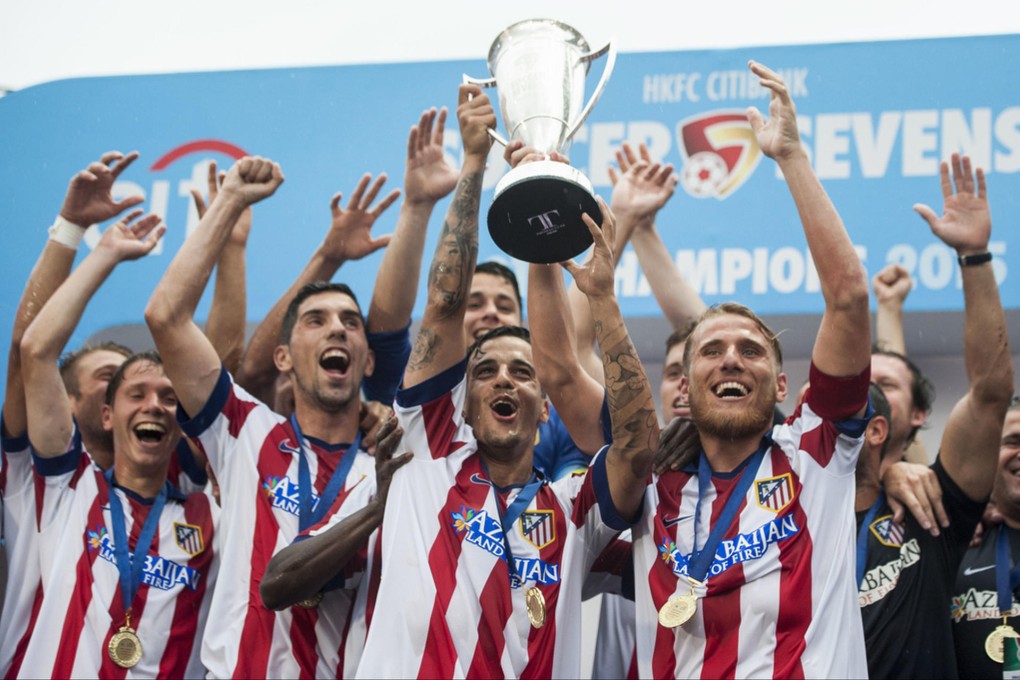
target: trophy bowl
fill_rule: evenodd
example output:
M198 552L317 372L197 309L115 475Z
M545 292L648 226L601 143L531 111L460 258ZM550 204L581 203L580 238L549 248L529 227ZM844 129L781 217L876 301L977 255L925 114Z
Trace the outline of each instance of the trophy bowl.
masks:
M498 86L499 106L509 138L519 140L541 152L566 152L572 139L603 91L615 64L616 49L613 41L594 53L582 35L570 26L554 20L534 19L513 24L499 35L489 49L488 64L492 78L477 79L464 75L464 81L486 87ZM549 159L520 165L510 171L498 182L487 219L491 237L500 249L518 259L535 263L555 263L572 258L591 246L592 239L580 216L585 212L600 223L601 216L591 183L580 171L566 164ZM602 55L608 56L601 78L588 102L584 103L585 81L591 62ZM492 136L504 146L510 142L493 131Z

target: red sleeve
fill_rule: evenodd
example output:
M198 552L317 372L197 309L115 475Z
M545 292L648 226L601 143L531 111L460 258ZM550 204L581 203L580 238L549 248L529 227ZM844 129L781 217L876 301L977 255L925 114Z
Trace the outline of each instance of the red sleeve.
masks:
M870 382L870 363L859 375L846 377L836 377L828 375L819 370L812 361L810 367L809 376L810 386L806 399L813 412L823 418L838 422L851 418L864 408L868 399L868 390Z

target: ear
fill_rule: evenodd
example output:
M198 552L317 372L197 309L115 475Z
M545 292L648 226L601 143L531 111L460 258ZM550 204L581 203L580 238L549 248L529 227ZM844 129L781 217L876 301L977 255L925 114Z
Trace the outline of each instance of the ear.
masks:
M550 414L550 404L548 398L544 398L542 402L542 406L539 419L539 423L545 423L548 421Z
M786 373L779 373L777 377L776 400L777 403L782 403L786 398L788 390L788 379Z
M910 421L911 427L921 427L926 422L927 414L923 409L915 408L911 412L911 416Z
M370 349L367 352L367 360L365 369L364 373L364 377L368 377L372 375L374 371L374 351Z
M104 431L112 432L113 428L113 411L110 405L104 403L101 407L101 420Z
M279 372L284 373L289 372L293 367L292 359L289 350L289 346L285 345L277 345L273 353L274 364Z
M889 435L889 423L884 416L874 416L870 421L865 431L865 437L868 444L879 451Z

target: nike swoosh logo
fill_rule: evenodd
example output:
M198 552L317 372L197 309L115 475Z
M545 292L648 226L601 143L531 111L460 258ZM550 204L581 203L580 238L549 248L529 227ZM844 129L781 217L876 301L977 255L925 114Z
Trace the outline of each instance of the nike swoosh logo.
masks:
M679 516L675 518L669 519L664 519L664 526L668 527L672 526L680 522L684 521L693 517L693 515L688 515L684 516Z
M488 486L490 485L488 481L481 477L478 473L473 473L469 480L474 483L483 485Z
M963 572L965 576L969 576L993 568L997 565L993 565L983 566L985 567L973 568L969 567L965 568Z

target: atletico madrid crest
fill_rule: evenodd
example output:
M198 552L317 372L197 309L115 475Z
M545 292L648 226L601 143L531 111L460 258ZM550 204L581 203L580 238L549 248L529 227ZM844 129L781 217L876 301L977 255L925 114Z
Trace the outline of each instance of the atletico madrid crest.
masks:
M530 543L540 550L555 541L555 522L553 510L536 510L522 513L520 521L520 533Z
M870 526L870 530L883 545L890 547L897 548L901 547L904 535L903 528L894 523L892 514L876 519Z
M783 510L792 502L794 495L792 476L789 472L779 476L755 481L756 499L759 506L770 511L777 513Z
M201 529L199 526L174 522L175 537L175 541L178 547L186 553L193 557L204 550L204 543Z

